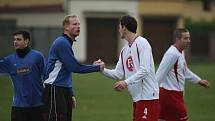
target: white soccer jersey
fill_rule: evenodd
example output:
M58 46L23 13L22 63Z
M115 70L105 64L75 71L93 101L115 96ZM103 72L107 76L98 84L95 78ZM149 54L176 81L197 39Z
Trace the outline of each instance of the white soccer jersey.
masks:
M116 66L114 70L107 69L105 68L103 72L105 76L112 78L112 79L121 80L125 78L125 82L127 83L128 87L128 89L132 97L134 102L136 102L140 100L149 100L158 99L159 97L159 88L158 83L155 78L155 73L154 64L151 47L147 40L140 36L136 38L132 44L133 45L126 44L122 50L118 61Z
M164 55L164 56L156 73L156 78L159 83L160 83L160 87L162 87L168 90L183 91L184 91L185 84L185 80L188 80L194 83L197 83L202 79L196 75L191 71L189 69L187 66L184 54L184 52L180 52L176 47L172 45L167 51Z

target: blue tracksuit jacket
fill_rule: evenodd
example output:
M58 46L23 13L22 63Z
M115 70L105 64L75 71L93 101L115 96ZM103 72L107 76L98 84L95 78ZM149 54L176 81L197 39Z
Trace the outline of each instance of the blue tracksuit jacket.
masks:
M4 59L0 59L0 73L6 73L10 75L13 84L14 92L13 101L12 106L17 107L31 107L40 106L42 105L42 101L43 83L42 76L44 75L45 69L45 59L43 55L43 54L38 51L34 50L30 50L24 58L21 58L15 53L3 58ZM0 89L1 91L5 91L3 90Z
M45 78L45 84L49 84L57 86L64 87L72 88L72 83L71 72L78 73L83 73L96 72L100 71L100 66L96 65L86 65L80 64L74 56L73 50L72 47L73 43L67 35L63 34L63 35L58 37L53 43L50 49L49 54L47 65L46 73Z

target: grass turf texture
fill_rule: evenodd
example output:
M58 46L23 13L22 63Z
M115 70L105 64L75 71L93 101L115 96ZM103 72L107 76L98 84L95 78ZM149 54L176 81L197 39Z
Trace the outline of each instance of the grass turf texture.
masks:
M117 92L113 90L113 85L115 81L107 78L98 73L93 73L91 74L74 74L74 80L73 84L75 88L75 92L77 100L77 109L73 113L73 121L132 121L132 101L126 89L122 92ZM215 93L214 95L215 89L215 63L196 63L189 66L191 70L197 74L204 79L210 80L211 88L207 89L202 88L198 85L193 85L187 81L186 86L185 99L188 111L190 117L190 121L215 121L215 115L214 117L215 109ZM10 121L10 115L12 95L12 89L11 82L8 76L0 76L0 121Z

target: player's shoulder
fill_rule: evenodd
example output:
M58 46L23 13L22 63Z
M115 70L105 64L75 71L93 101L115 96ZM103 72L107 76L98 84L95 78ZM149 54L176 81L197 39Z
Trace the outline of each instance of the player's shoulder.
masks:
M30 52L37 54L42 54L42 52L38 50L33 49L32 48Z
M58 50L62 50L61 49L66 47L67 45L66 40L62 35L58 37L53 41L53 42L50 48L50 52Z
M14 59L16 57L16 53L15 52L13 53L8 55L4 57L1 57L7 60L8 59Z
M64 37L62 36L58 36L60 37L57 37L53 43L53 46L57 47L60 46L60 47L65 46L63 47L67 46L70 46L70 44L68 40Z
M4 57L0 57L0 60L2 61L5 60L3 61L8 60L12 58L13 59L15 54L11 54L9 55L8 55Z
M64 43L66 39L62 36L57 37L54 41L54 44L59 44Z
M182 54L177 50L178 49L174 46L172 44L166 52L165 55L171 56L174 57L178 57Z
M148 40L145 38L141 36L138 36L136 39L136 43L139 43L137 44L142 43L148 43Z
M32 48L30 52L32 53L32 55L43 57L44 55L41 51L33 49Z
M135 41L139 49L140 48L141 49L142 48L146 48L151 49L151 46L147 39L141 36L140 36L135 40L137 41Z
M136 42L139 46L139 44L143 45L147 45L150 46L150 45L147 39L141 36L138 36Z

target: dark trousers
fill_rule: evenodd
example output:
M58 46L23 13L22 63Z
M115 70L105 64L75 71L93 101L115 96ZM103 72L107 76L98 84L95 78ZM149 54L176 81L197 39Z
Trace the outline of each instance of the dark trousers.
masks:
M27 108L13 107L12 106L11 117L11 121L43 121L43 114L42 116L43 111L43 107L41 106L37 107Z
M72 121L72 95L70 89L71 88L60 87L52 85L46 85L45 88L43 97L44 109L44 120L47 121Z

